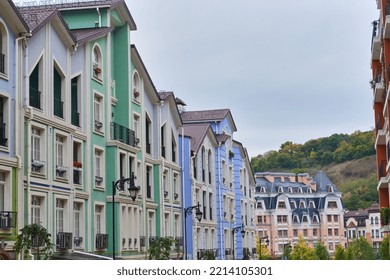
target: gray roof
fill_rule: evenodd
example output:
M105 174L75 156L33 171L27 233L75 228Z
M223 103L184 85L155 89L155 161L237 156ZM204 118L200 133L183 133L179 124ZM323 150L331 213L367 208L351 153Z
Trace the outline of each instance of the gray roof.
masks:
M191 137L191 150L195 152L198 152L209 130L209 128L212 132L210 124L207 124L201 123L199 124L184 124L183 127L185 136L187 136Z
M100 28L91 28L79 29L75 29L71 30L72 33L75 37L80 46L83 43L100 37L105 35L111 31L112 31L112 28L107 27L104 27Z
M317 192L318 190L326 192L328 191L328 187L330 186L333 188L334 192L339 192L338 188L333 184L323 171L319 171L315 177L314 177L313 181L315 181L317 186Z
M219 109L215 110L211 110L195 111L191 111L183 112L182 114L182 118L184 122L193 122L193 121L197 122L201 121L205 122L212 121L222 121L227 115L230 111L229 109Z

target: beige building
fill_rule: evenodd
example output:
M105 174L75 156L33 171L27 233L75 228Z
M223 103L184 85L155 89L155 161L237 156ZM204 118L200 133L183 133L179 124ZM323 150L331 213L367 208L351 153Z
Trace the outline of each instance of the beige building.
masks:
M286 173L255 173L256 183L255 202L256 208L255 213L258 236L264 245L268 239L269 243L268 248L274 257L283 255L284 247L289 245L293 248L297 242L300 235L306 240L310 247L314 247L318 242L322 242L327 248L330 254L333 254L335 247L339 244L344 245L344 214L341 193L337 188L321 170L313 179L306 173L302 174Z

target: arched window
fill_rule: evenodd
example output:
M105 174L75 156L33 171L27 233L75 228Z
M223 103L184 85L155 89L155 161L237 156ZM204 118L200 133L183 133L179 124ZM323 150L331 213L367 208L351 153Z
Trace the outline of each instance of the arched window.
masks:
M332 186L328 186L328 191L329 193L333 193L334 191L333 187Z
M102 54L100 48L99 49L98 45L95 45L93 49L92 59L93 65L93 77L101 81L102 79L102 69L103 65L102 58Z
M0 21L0 76L3 76L7 74L7 65L8 47L8 34L7 29L6 29L4 24Z
M278 192L281 193L283 193L283 187L281 186L278 187Z
M265 193L266 191L265 187L261 187L260 191L261 193Z
M289 193L293 193L293 191L292 187L289 187L288 190Z
M138 102L140 101L141 91L141 82L140 77L137 71L134 71L132 80L133 84L133 100Z
M300 201L299 208L302 208L300 209L305 208L305 205L304 201Z
M293 223L299 223L299 219L298 215L294 215L293 218Z

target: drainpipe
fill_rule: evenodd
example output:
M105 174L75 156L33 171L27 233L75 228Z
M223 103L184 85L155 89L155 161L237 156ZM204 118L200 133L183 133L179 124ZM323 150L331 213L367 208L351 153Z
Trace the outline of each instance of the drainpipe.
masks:
M100 28L101 27L101 23L102 19L101 20L101 15L99 7L96 8L98 15L98 27Z
M193 203L192 202L192 196L193 190L192 185L195 181L194 172L191 172L190 170L191 178L191 184L190 201L189 207L192 207ZM185 259L187 259L188 252L187 249L187 238L185 238ZM195 159L197 155L195 152L194 155L190 158L190 162L194 162ZM190 215L191 219L191 233L192 237L193 237L192 222L192 214ZM194 248L192 248L192 258L194 258L194 256L193 252ZM186 226L186 221L185 212L184 214L185 224ZM187 230L185 226L185 235L187 235ZM193 240L195 239L193 238L192 239L192 244L194 244Z
M223 224L222 220L223 216L222 209L222 200L223 198L221 190L221 157L220 152L221 146L221 142L219 142L218 145L218 156L217 154L218 160L218 171L219 169L218 176L218 183L219 203L219 224L220 232L219 230L220 238L220 249L221 255L220 253L221 259L224 259L224 255L225 251L224 251L222 243L223 239Z

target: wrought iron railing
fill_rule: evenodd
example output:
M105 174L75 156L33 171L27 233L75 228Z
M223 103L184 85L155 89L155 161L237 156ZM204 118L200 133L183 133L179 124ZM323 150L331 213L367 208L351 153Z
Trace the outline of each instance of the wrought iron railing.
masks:
M72 110L71 113L71 123L74 125L79 127L80 125L80 113L75 110Z
M104 249L108 248L108 234L96 234L96 249Z
M56 238L56 247L62 250L71 249L72 247L72 238L73 234L70 232L58 232Z
M6 74L5 71L5 54L0 53L0 73L5 74Z
M54 115L58 117L63 118L63 101L59 99L56 99L55 97L54 102Z
M7 141L8 139L6 137L6 123L0 123L0 146L7 146Z
M30 97L29 103L30 101L29 105L35 108L40 109L41 109L41 91L38 90L30 87L30 93L29 91Z
M118 124L112 121L111 126L111 139L113 140L117 140L131 146L136 147L136 146L139 141L135 136L135 131L132 130L128 128Z
M1 211L0 214L0 229L6 229L15 228L16 226L16 219L17 213L12 211Z

